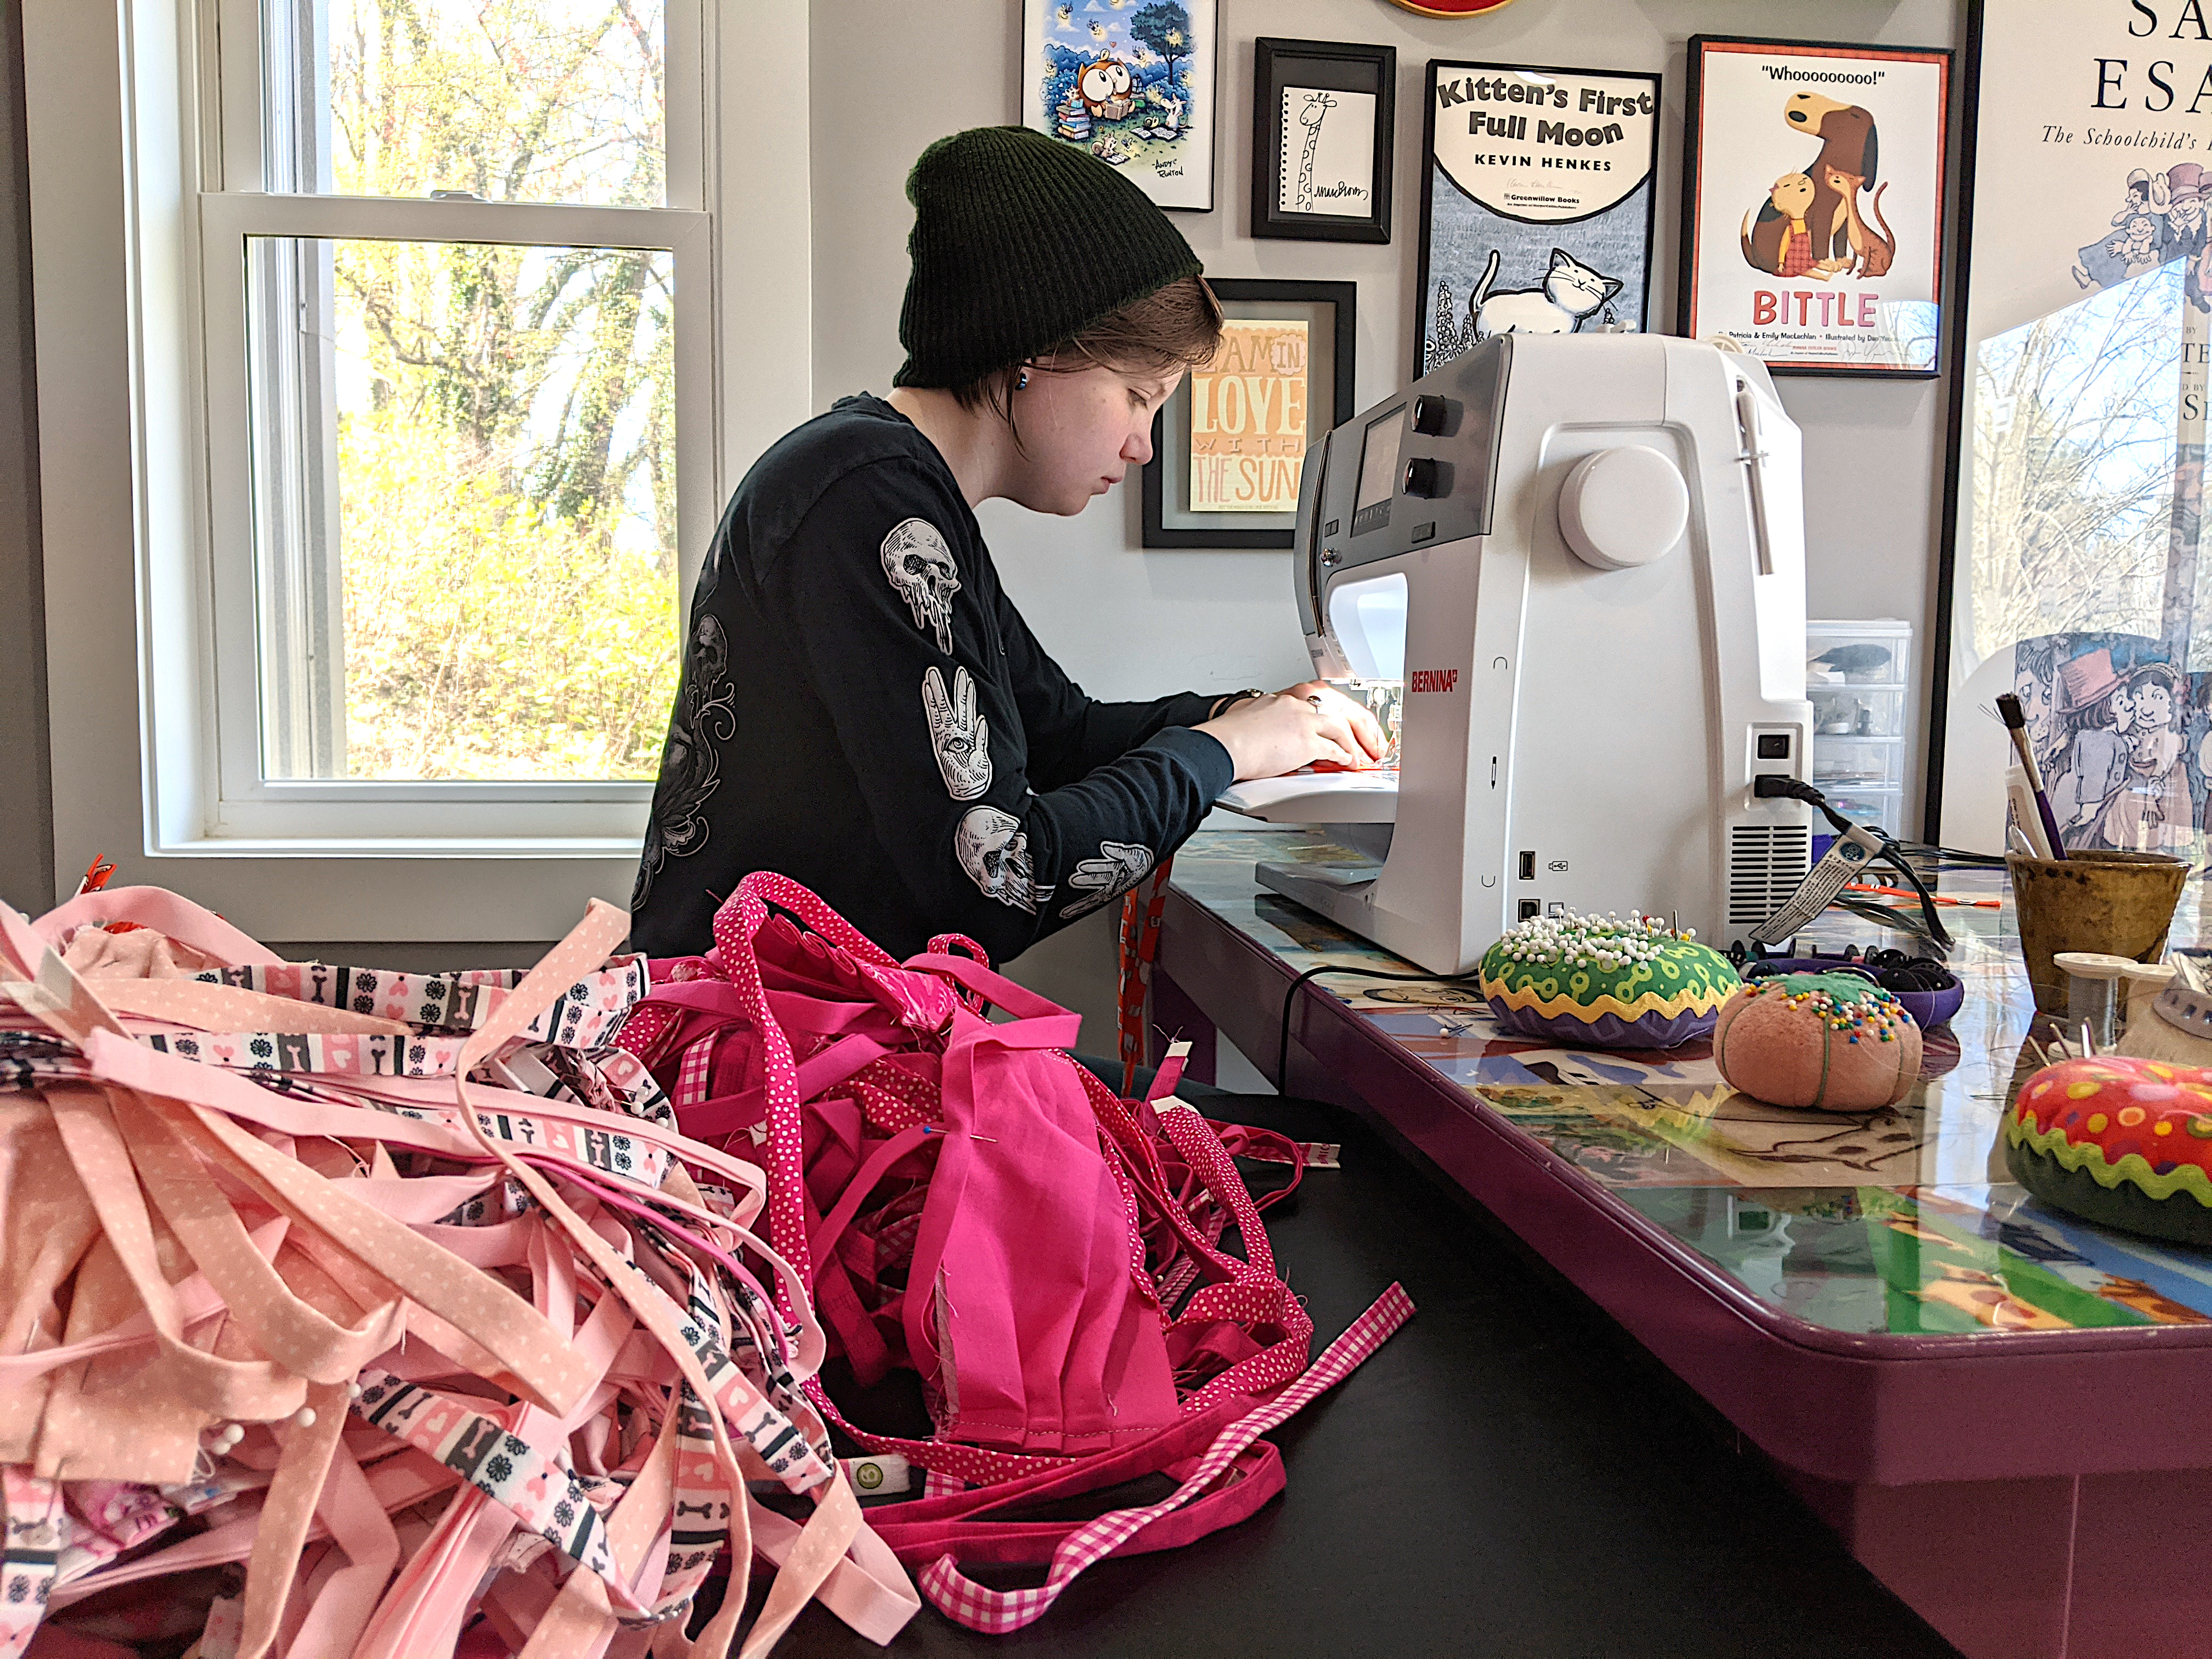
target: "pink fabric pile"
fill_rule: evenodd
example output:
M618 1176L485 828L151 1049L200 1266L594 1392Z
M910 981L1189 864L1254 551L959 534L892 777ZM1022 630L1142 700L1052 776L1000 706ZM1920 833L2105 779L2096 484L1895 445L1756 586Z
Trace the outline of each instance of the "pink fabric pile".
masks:
M602 903L532 971L427 975L282 962L218 918L159 888L85 895L34 923L0 905L0 1463L8 1530L0 1576L0 1655L126 1653L134 1644L190 1637L200 1658L410 1659L458 1651L540 1659L725 1654L732 1644L756 1553L778 1568L743 1652L764 1653L814 1596L873 1640L888 1642L919 1605L903 1570L866 1522L806 1389L825 1347L799 1275L753 1231L766 1191L756 1164L680 1134L660 1086L612 1037L647 985L643 960L616 955L628 918ZM720 1557L732 1582L696 1642L684 1634L695 1595ZM776 1489L804 1499L790 1520L754 1496Z

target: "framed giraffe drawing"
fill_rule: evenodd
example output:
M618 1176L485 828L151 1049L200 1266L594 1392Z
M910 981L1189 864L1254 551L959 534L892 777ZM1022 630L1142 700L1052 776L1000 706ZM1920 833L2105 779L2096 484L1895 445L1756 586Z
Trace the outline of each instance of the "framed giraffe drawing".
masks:
M1250 234L1258 238L1388 243L1391 234L1391 190L1396 52L1391 46L1265 38L1255 40Z

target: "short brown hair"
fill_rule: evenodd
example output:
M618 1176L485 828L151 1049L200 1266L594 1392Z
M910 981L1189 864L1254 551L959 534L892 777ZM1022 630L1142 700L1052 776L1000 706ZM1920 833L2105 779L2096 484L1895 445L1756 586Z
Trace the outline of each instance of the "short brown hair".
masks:
M970 411L988 407L1006 420L1019 447L1020 435L1012 405L1016 384L1024 367L1045 373L1078 373L1099 366L1158 376L1203 365L1215 354L1224 323L1219 304L1201 276L1177 277L1157 291L1109 313L1024 364L1012 365L950 390L961 407Z

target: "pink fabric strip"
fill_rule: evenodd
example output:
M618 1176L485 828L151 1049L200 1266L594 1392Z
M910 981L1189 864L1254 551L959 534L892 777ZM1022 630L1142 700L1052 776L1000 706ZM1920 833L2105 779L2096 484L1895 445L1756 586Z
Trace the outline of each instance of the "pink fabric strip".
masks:
M1041 1617L1073 1579L1097 1560L1127 1545L1146 1525L1194 1499L1222 1474L1248 1445L1349 1375L1413 1313L1413 1305L1400 1285L1394 1284L1336 1340L1300 1379L1270 1404L1237 1422L1216 1440L1192 1474L1168 1498L1144 1508L1112 1512L1087 1524L1056 1550L1045 1584L1007 1592L989 1589L965 1577L950 1554L940 1558L922 1571L919 1582L925 1595L947 1616L971 1629L999 1635L1024 1627Z

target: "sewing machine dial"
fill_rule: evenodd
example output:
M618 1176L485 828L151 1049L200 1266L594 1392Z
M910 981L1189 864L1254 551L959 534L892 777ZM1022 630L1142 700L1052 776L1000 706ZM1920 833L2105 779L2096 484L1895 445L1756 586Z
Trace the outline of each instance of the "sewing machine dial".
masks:
M1562 485L1558 505L1559 525L1569 546L1584 562L1604 570L1619 570L1647 565L1659 559L1680 539L1689 516L1688 488L1676 464L1657 450L1643 445L1627 445L1597 451L1575 464Z

